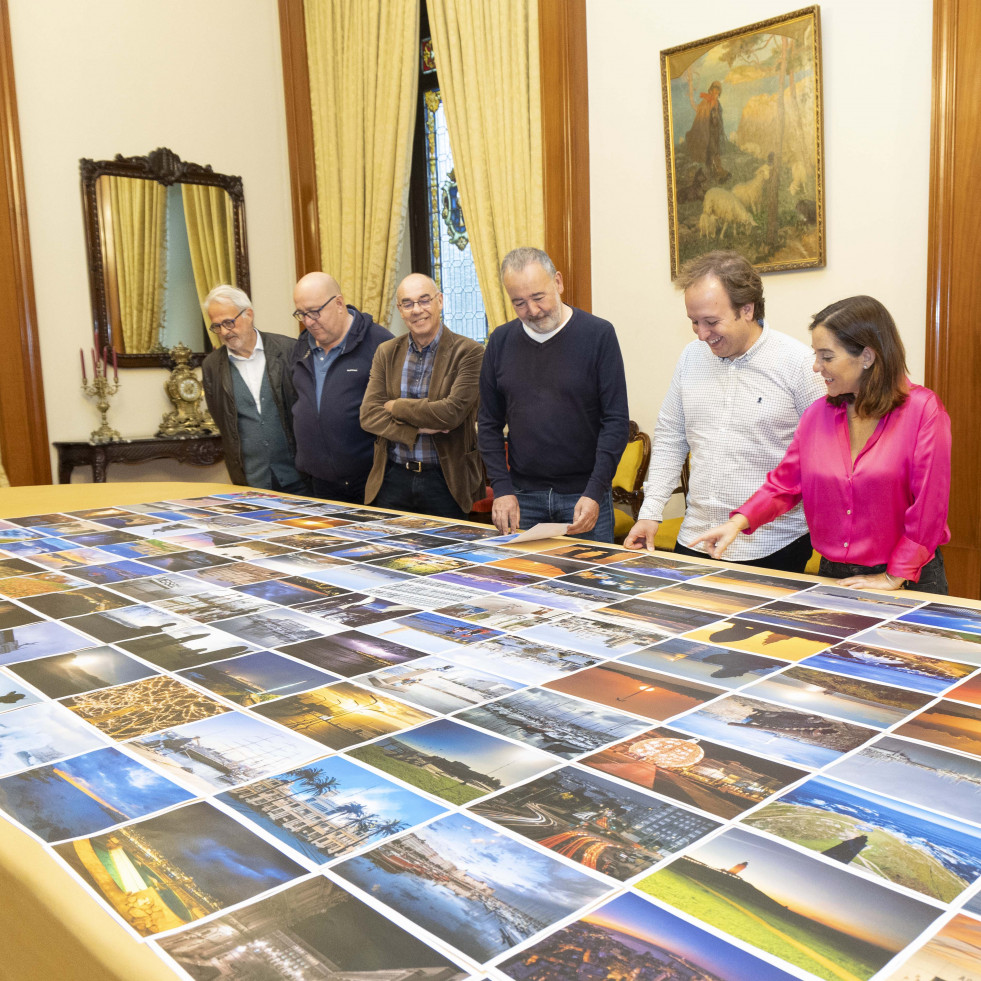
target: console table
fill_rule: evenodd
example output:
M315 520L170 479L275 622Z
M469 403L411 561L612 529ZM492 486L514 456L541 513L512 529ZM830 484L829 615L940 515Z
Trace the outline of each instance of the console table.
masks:
M123 440L98 444L85 441L54 442L58 457L58 479L61 484L71 483L71 475L76 466L91 466L93 483L106 483L107 466L111 463L133 463L164 459L171 459L197 466L208 466L223 460L220 434L200 436L176 437L153 437Z

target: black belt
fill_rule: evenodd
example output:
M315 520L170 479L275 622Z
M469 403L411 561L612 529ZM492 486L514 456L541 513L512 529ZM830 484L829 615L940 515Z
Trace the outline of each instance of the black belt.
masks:
M419 473L429 471L437 470L441 469L439 463L424 463L420 461L411 461L401 462L391 461L397 466L412 472Z

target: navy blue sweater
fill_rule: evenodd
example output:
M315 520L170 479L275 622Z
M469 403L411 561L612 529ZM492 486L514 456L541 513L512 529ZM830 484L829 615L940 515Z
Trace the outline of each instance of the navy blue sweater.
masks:
M302 331L293 350L292 375L298 399L293 407L293 427L296 443L296 466L300 471L331 482L355 479L364 481L372 467L375 437L360 428L360 407L368 381L374 353L378 345L394 336L388 330L373 322L370 315L347 306L354 319L342 344L342 351L330 367L325 380L319 409L316 398L316 375L307 331Z
M519 319L497 327L488 340L480 379L479 446L495 496L513 494L515 486L523 490L553 489L560 493L578 493L600 502L608 491L627 441L629 420L623 361L614 329L610 323L574 307L572 318L555 336L540 344L527 336ZM506 463L503 429L508 426Z

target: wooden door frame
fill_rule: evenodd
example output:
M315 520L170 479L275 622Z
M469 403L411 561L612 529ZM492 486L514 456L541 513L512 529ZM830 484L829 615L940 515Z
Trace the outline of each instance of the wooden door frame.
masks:
M5 470L12 485L19 486L51 483L51 471L28 225L7 0L0 0L0 193L0 288L0 345L8 353L0 384L0 446Z
M977 462L981 457L981 393L977 380L981 367L981 347L978 343L977 311L981 302L981 291L975 272L981 262L976 234L981 215L975 191L981 176L981 160L976 149L981 143L981 125L976 108L981 92L981 80L977 76L973 43L981 34L981 14L974 0L934 0L933 71L927 293L925 381L941 398L951 417L953 439L949 523L953 539L943 550L951 594L981 599L981 480Z
M545 207L545 247L563 276L567 300L584 309L591 309L588 100L585 0L538 0L543 133L543 191ZM320 267L321 259L317 211L317 201L303 0L279 0L279 7L297 278Z

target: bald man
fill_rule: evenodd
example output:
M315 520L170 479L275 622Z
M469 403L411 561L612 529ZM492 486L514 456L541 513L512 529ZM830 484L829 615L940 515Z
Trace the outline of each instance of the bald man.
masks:
M312 272L301 278L294 288L294 317L303 328L292 353L292 376L297 395L293 416L297 468L311 477L313 495L321 498L359 504L364 501L365 482L372 465L373 437L361 428L359 414L375 351L381 343L394 337L389 331L375 323L370 316L345 303L336 280L324 272Z
M483 347L471 339L453 332L442 323L443 297L432 278L421 274L410 274L398 287L395 300L409 333L377 347L360 415L361 428L376 435L374 463L366 485L365 502L376 506L424 513L456 519L465 518L478 498L483 496L483 481L476 439L477 402Z

